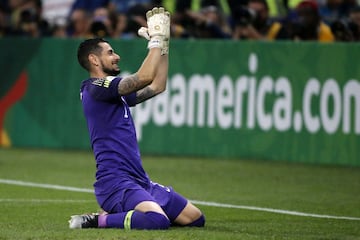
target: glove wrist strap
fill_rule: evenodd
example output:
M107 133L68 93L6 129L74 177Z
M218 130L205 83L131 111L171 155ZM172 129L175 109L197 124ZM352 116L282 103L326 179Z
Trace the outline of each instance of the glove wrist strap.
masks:
M162 48L163 40L163 38L159 36L153 36L148 43L148 49L155 48Z

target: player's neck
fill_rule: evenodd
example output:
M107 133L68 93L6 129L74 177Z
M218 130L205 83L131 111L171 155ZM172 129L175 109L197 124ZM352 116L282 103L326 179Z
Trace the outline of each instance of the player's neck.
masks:
M103 72L90 72L90 77L93 78L104 78L108 76L109 75Z

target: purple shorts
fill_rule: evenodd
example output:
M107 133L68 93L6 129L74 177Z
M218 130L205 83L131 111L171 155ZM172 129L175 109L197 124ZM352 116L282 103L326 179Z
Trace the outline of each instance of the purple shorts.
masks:
M171 222L173 222L185 207L187 203L187 199L182 196L173 190L173 188L164 186L158 183L150 182L149 186L145 188L138 184L132 182L131 184L127 182L127 186L125 190L123 189L113 192L107 199L105 199L97 195L97 199L102 209L109 213L115 213L126 212L135 208L135 206L144 201L152 201L158 203L167 215Z

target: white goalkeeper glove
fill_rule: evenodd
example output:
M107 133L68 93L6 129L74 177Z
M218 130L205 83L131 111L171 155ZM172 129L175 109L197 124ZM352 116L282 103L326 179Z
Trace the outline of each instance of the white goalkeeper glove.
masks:
M161 55L163 55L168 54L169 50L169 42L170 38L166 38L161 41L161 47L160 45L161 51ZM148 33L148 28L144 27L141 27L138 31L138 35L150 41L150 37ZM154 46L154 44L149 42L148 45L152 45L153 48ZM150 48L152 47L147 47Z
M149 40L148 49L158 47L156 48L161 48L161 55L168 54L170 34L170 13L166 11L162 7L158 8L156 7L151 10L149 10L146 14L148 28L143 27L138 30L138 34L143 37Z
M150 37L148 33L148 29L145 27L141 27L138 31L138 35L148 40L150 40Z

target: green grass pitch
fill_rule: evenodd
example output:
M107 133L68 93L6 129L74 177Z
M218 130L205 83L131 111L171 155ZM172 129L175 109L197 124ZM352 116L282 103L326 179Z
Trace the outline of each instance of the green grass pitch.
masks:
M207 222L205 228L171 228L167 231L126 231L119 229L86 229L72 230L68 229L68 220L70 215L96 211L99 209L92 193L61 190L6 184L3 180L10 180L91 189L94 179L95 163L91 152L26 149L0 149L0 202L1 206L0 239L165 239L319 239L360 239L360 168L329 166L306 165L289 163L241 160L208 159L177 157L143 157L144 166L153 181L172 186L179 192L188 198L194 200L220 204L219 206L197 205L205 213ZM353 217L358 219L353 220L292 215L240 208L243 206L250 206L308 213L321 215ZM228 204L234 207L225 207L221 204Z

